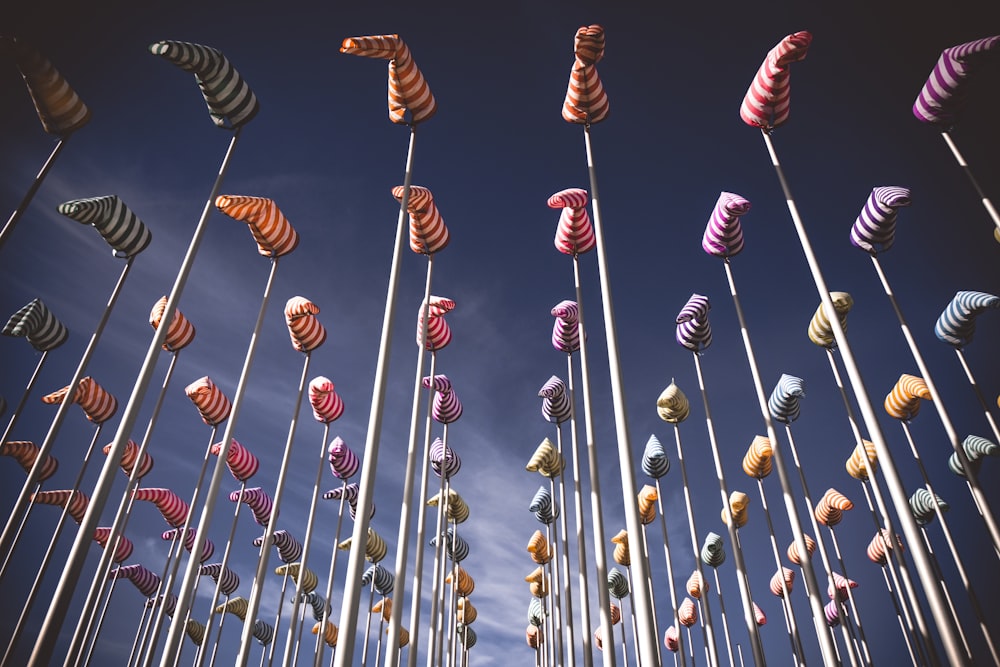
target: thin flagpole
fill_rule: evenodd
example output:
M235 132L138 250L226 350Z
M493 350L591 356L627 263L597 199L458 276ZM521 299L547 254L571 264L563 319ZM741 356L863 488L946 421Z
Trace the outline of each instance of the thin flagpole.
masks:
M956 353L968 380L973 389L984 412L985 417L991 428L993 435L1000 442L1000 430L987 404L979 385L976 381L966 360L962 347L955 348Z
M93 534L112 488L116 468L123 455L129 437L138 415L169 327L161 326L155 330L144 361L123 414L110 451L97 483L92 493L88 509L66 562L61 579L52 597L48 611L38 634L30 665L46 665L50 660L84 565ZM207 202L179 270L165 307L164 313L175 312L199 247L214 200L226 172L241 129L236 128ZM180 641L183 630L179 628L176 643Z
M631 540L637 540L637 553L645 553L645 547L638 510L634 500L637 496L635 483L622 373L620 367L619 352L599 202L596 173L591 142L589 121L584 127L584 133L594 219L593 223L603 306L607 347L618 447L619 462L625 511L626 524ZM648 665L657 661L658 649L653 624L652 603L648 588L643 586L638 594L634 595L635 611L640 635L639 654ZM640 559L636 568L636 577L644 582L649 579L647 564Z
M326 593L327 604L324 609L317 634L317 644L315 648L314 667L320 667L322 663L322 658L326 647L325 636L327 624L332 611L332 605L331 601L338 548L342 526L347 484L346 478L342 484L337 523L328 571ZM324 442L326 442L328 435L328 426L324 433Z
M0 440L0 444L6 443L26 403L32 389L36 381L50 350L45 350L42 353L19 401L17 406L13 412Z
M227 567L233 541L246 487L246 482L242 480L235 505L234 515L229 536L227 540L222 559L218 580L215 587L211 603L209 607L209 616L205 623L206 637L210 636L213 617L215 613L221 591L222 584ZM222 628L225 618L224 611L220 616L220 621L210 665L214 665L218 645L221 639ZM199 644L194 663L198 667L204 663L206 643ZM227 603L230 596L227 594Z
M851 609L852 617L857 628L864 660L866 665L871 665L872 661L867 639L865 634L855 598L850 585L846 585L846 592ZM840 548L838 540L832 526L828 526L829 532L836 556L839 564L840 570L845 578L849 577Z
M48 173L70 135L61 138L56 144L18 206L12 213L0 233L0 250L9 239L17 223L29 205Z
M565 599L566 615L561 624L565 631L565 648L568 665L576 665L573 624L573 613L569 556L568 537L568 524L565 485L565 467L560 471L558 487L561 510L560 520L561 524L561 550L562 566L561 583ZM563 454L561 426L557 425L557 451L561 461L565 463ZM563 638L561 637L559 646L563 647Z
M977 193L984 207L992 220L995 227L1000 231L1000 215L989 198L986 195L951 137L950 132L946 131L942 131L941 135L951 151L957 162L966 174Z
M412 179L412 165L417 125L411 124L403 188L387 292L372 400L362 466L363 473L359 485L358 505L361 509L355 521L347 567L346 582L341 610L338 650L334 654L334 667L350 667L354 658L354 646L360 597L360 584L364 564L370 519L368 509L372 501L379 449L388 372L388 367L403 246L406 235L405 223Z
M670 553L669 542L659 482L659 479L655 479L656 485L658 512L660 519L661 529L663 534L664 550L667 572L667 578L669 587L671 608L671 613L675 630L680 626L677 610L678 609L676 587L674 579L672 560ZM686 667L686 657L683 651L683 647L679 646L675 656L679 656L681 667ZM657 628L657 636L659 639L659 631ZM680 631L677 636L680 637Z
M552 536L553 553L549 563L550 575L552 582L550 593L553 601L554 611L553 621L557 628L555 646L559 663L562 664L564 660L564 639L563 630L565 625L562 613L562 604L560 590L562 575L560 571L560 560L565 553L564 545L559 544L559 532L556 528L556 519L554 518L552 524L546 526L547 533L551 528ZM549 478L550 494L554 499L556 498L555 477ZM564 494L560 501L560 519L565 520ZM565 537L565 529L562 536Z
M824 278L813 251L768 132L762 129L762 136L786 198L786 202L801 245L821 300L830 320L831 329L842 355L849 379L864 420L882 466L884 477L904 534L911 547L911 553L949 660L954 665L961 665L963 661L956 631L950 617L944 610L945 606L939 586L933 574L928 555L922 544L918 529L909 509L908 499L880 426L845 332L834 307ZM821 622L824 617L814 614L815 621Z
M157 589L154 593L154 598L161 595L165 596L169 594L164 585L167 577L167 573L175 557L179 559L183 549L183 538L180 530L174 536L169 546L167 556L160 574ZM149 633L154 622L160 623L165 605L161 605L159 610L155 608L151 609L149 617L145 620L145 624L142 629L142 636L136 647L135 658L135 665L140 665L147 651L154 652L156 648L151 648L148 641ZM132 666L131 654L127 665ZM178 550L175 555L175 548Z
M723 596L721 589L721 584L718 573L718 569L714 567L712 569L715 581L716 589L716 593L718 597L720 606L720 613L723 625L723 631L726 641L727 653L731 667L735 667L735 663L729 631ZM739 545L734 545L734 550L740 548ZM707 592L702 594L707 595Z

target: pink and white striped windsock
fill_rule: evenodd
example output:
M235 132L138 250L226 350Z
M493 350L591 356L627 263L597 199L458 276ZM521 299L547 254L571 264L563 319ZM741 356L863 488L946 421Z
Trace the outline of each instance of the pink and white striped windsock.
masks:
M173 319L172 317L162 346L164 350L171 352L177 352L193 342L196 332L192 323L183 315L179 309L175 309ZM168 298L164 295L156 302L151 310L149 321L154 330L158 329L164 318Z
M444 444L442 438L436 438L431 445L429 455L431 466L436 475L449 479L461 469L461 460L457 453L450 447Z
M134 548L133 542L123 535L120 535L116 549L112 559L114 563L120 563L129 558L133 552ZM111 527L97 527L95 531L93 539L103 548L107 549L108 539L112 531Z
M298 561L300 560L303 549L302 545L286 530L276 530L272 536L272 544L276 547L280 559L286 564ZM263 544L264 536L255 537L252 544L256 547L260 547Z
M245 447L236 440L232 438L227 457L227 467L236 480L244 483L250 479L259 469L259 461L257 457ZM222 447L222 442L211 445L211 454L218 456Z
M214 202L218 209L233 219L247 223L258 246L259 254L266 257L280 257L293 251L299 244L298 234L273 200L261 197L234 195L219 195Z
M754 601L752 604L754 614L755 622L757 626L762 626L767 623L767 619L765 614L757 604Z
M139 445L129 438L126 446L125 451L119 463L121 469L126 476L130 476L135 467L139 452ZM150 472L153 466L154 462L148 452L144 452L142 457L141 462L136 470L136 479L141 479ZM103 449L105 456L109 454L114 443L105 446Z
M231 403L225 395L215 384L209 376L205 376L188 385L185 389L185 393L192 401L200 412L203 422L211 426L217 426L227 419L231 410Z
M7 441L0 445L0 455L13 457L19 464L29 474L37 459L40 447L31 441ZM42 482L54 475L58 468L58 460L49 454L42 465L38 481Z
M836 586L836 593L838 601L845 601L848 597L848 589L853 589L859 586L858 582L848 578L834 571L832 575L835 583L828 586L827 594L830 599L834 599L834 586Z
M50 491L39 491L34 493L31 498L33 503L58 506L64 508L69 516L78 524L82 522L89 503L89 497L80 491L68 490L54 490Z
M273 502L269 495L260 487L256 487L243 490L241 496L241 491L235 491L231 493L229 497L232 502L242 502L248 506L254 515L256 523L266 527L271 517L273 506Z
M160 577L140 564L134 564L117 568L109 572L108 579L114 579L125 578L132 582L142 595L149 598L155 595L160 585Z
M378 35L344 38L340 52L366 57L389 60L388 75L388 105L390 121L397 124L416 125L432 117L437 110L437 104L421 71L417 68L408 47L397 34ZM405 117L407 111L411 112L409 118Z
M203 563L215 553L215 545L210 539L206 538L203 543L202 552L198 560ZM186 535L183 541L184 548L190 553L194 545L197 532L195 528L188 527ZM162 533L160 538L166 541L174 541L180 533L181 528L173 528Z
M743 100L740 111L741 119L749 125L767 130L777 127L786 122L789 116L789 64L805 59L813 36L808 31L800 31L787 36L771 49L759 69Z
M427 306L428 314L426 344L426 350L436 351L442 349L451 342L452 334L444 315L455 308L455 302L448 298L432 295ZM418 346L424 342L423 331L424 324L423 317L425 305L422 301L418 315L416 341Z
M327 335L325 328L316 316L320 311L319 307L304 297L294 296L286 302L284 314L293 347L298 351L307 353L317 348L325 342Z
M709 254L721 257L732 257L741 252L744 246L744 239L740 221L740 217L749 211L751 206L749 201L737 194L726 192L722 192L714 208L703 236L702 245L704 251Z
M609 102L596 68L596 63L603 58L605 46L605 35L602 25L581 26L577 31L574 40L574 49L575 59L571 72L567 92L562 109L562 118L568 122L587 125L603 121L609 113Z
M976 67L989 56L989 53L1000 48L1000 36L993 36L953 46L943 50L932 72L917 97L912 108L913 115L920 121L944 127L947 131L954 124L966 102L967 80Z
M685 597L678 610L678 616L680 623L686 627L690 627L697 622L697 608L691 597Z
M164 488L140 488L135 491L134 498L138 500L151 502L158 508L166 522L174 528L182 527L187 517L189 510L187 503L171 490Z
M554 241L554 245L558 251L564 254L576 256L592 250L596 245L596 239L591 221L586 208L589 198L588 191L578 188L570 188L557 192L549 197L547 204L552 209L562 209L560 216Z
M202 576L209 576L219 585L219 589L222 594L228 597L239 587L240 581L239 576L228 567L224 567L222 563L205 564L200 566L199 573Z
M360 460L356 454L347 446L343 439L338 436L330 443L328 450L329 463L333 474L339 479L345 480L357 474L361 464Z
M321 423L328 424L336 420L344 413L344 402L335 390L334 383L326 377L318 376L309 382L309 400L313 410L314 418Z
M555 318L551 340L555 349L569 354L580 349L579 320L579 305L574 301L564 300L552 308L551 313Z
M432 407L432 417L441 424L448 424L456 421L462 416L463 407L455 392L449 379L443 375L436 375L432 378L428 376L423 378L422 383L424 388L433 387L436 392Z
M104 389L89 376L81 379L73 396L73 402L80 405L89 421L98 424L102 424L113 416L117 408L117 399ZM47 404L61 404L70 390L68 386L42 397L42 401Z
M431 191L425 187L419 186L411 186L409 198L407 202L407 210L409 214L409 238L410 248L414 253L431 255L445 248L450 240L450 234L434 201ZM397 186L392 189L392 196L401 203L405 189L404 186Z

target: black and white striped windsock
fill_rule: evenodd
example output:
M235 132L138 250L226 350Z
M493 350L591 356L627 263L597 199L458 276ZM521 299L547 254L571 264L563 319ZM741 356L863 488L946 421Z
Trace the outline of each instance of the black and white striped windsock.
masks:
M163 40L150 45L149 49L152 54L161 56L182 69L193 73L206 102L213 122L219 127L226 129L237 129L253 119L259 109L259 102L251 89L225 56L214 48L186 42Z
M45 304L41 300L36 298L21 308L11 316L2 331L2 335L17 337L23 337L38 351L45 352L53 349L61 345L67 340L69 333L65 325L55 317Z
M64 202L58 208L60 213L83 224L92 224L114 251L117 257L133 257L147 247L151 241L152 235L148 228L117 195L107 195Z

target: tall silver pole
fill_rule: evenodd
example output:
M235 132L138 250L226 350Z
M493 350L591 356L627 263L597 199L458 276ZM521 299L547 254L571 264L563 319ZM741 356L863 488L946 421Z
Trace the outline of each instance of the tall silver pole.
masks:
M9 218L0 232L0 250L8 240L12 233L14 228L33 198L46 176L69 136L60 138L30 186L24 197Z
M0 439L0 444L6 443L17 421L31 391L36 381L50 350L44 350L41 355L30 378L16 408L12 413L11 417Z
M961 154L948 131L942 131L942 137L951 151L957 162L963 169L977 193L984 207L998 230L1000 230L1000 215L975 178L969 166Z
M973 389L982 408L986 419L990 427L995 438L1000 442L1000 430L986 402L981 389L975 379L965 358L962 348L956 348L956 353L968 380Z

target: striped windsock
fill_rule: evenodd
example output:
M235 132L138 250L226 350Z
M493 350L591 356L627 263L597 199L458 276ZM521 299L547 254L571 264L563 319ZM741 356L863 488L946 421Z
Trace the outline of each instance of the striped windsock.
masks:
M797 419L800 413L800 399L805 396L804 381L800 378L783 373L768 400L768 407L771 417L777 421L788 424Z
M680 648L679 638L679 634L676 626L672 625L665 630L663 644L664 642L664 647L674 653L678 652Z
M455 308L455 302L448 298L432 295L427 305L428 315L426 343L426 350L436 351L442 349L451 342L452 334L444 315ZM424 313L425 303L422 302L418 313L416 335L416 341L418 346L424 342L423 330L424 324Z
M215 546L211 539L206 538L203 543L202 552L198 560L202 563L213 555L215 550ZM183 541L184 548L190 553L193 548L197 531L195 528L188 527L185 538ZM181 528L174 528L165 531L161 534L161 538L165 541L171 541L176 539L180 533Z
M0 455L13 457L19 464L29 474L37 459L40 447L30 441L7 441L0 445ZM47 454L37 481L42 482L53 476L58 468L58 460L54 457Z
M765 614L761 608L755 603L757 602L752 602L752 606L754 615L755 624L758 626L762 626L767 623L767 619Z
M283 563L289 564L300 560L303 549L301 544L286 530L275 530L272 536L272 542L278 551L279 557ZM263 543L263 535L253 539L253 546L260 547Z
M309 382L309 399L313 412L314 418L321 423L328 424L336 420L344 413L344 402L335 390L334 383L325 376L318 376Z
M144 606L147 608L153 608L162 603L164 608L164 612L167 616L172 618L176 610L177 597L172 593L168 593L166 596L160 595L155 598L148 598Z
M710 590L708 582L703 579L701 574L696 568L692 573L686 582L685 589L690 596L696 599L701 599L702 595Z
M985 456L1000 457L1000 448L996 444L989 440L980 436L970 435L963 440L962 445L967 458L974 471L978 470L982 463L981 459ZM950 456L948 462L949 469L956 474L962 477L966 476L965 471L955 451Z
M431 255L445 248L450 240L450 234L434 201L431 191L425 187L419 186L411 186L407 207L409 215L409 244L412 251L419 254ZM405 186L397 186L392 189L392 196L401 203L405 190Z
M579 316L579 306L575 301L564 300L552 308L551 313L555 318L551 340L553 346L556 350L570 354L580 349Z
M456 617L459 623L467 625L474 622L479 614L476 609L468 598L463 596L458 598L457 603L457 608Z
M988 308L1000 308L1000 297L988 293L973 291L958 291L955 296L940 316L935 325L934 332L938 339L957 348L963 347L971 342L975 331L975 318Z
M454 390L448 377L443 375L436 375L432 378L428 376L422 379L422 387L427 388L434 388L435 394L432 407L432 417L441 424L448 424L456 421L463 415L463 407Z
M359 493L359 486L356 482L335 488L324 493L323 498L329 500L339 500L342 498L347 501L352 519L356 519L357 505L357 500ZM375 515L375 505L372 503L371 517Z
M825 525L831 528L839 524L842 520L843 512L852 509L854 506L850 500L831 487L817 503L814 509L814 516L819 524Z
M463 643L465 651L471 648L477 643L477 635L473 629L466 624L462 623L458 623L456 626L456 632L460 641Z
M844 576L836 572L831 572L833 583L828 585L827 593L830 600L834 599L835 593L837 599L842 602L848 598L848 589L854 589L859 586L858 582ZM836 593L833 591L836 587Z
M198 621L193 619L188 619L185 625L185 632L196 646L202 646L205 644L205 640L208 634L205 626Z
M738 529L742 527L748 522L748 515L749 497L746 493L738 491L732 491L728 501L729 514L732 516L734 524ZM723 522L728 525L726 508L722 508L721 515Z
M338 435L330 444L328 448L328 458L332 473L339 479L345 480L357 474L361 464L360 460L356 454L355 454Z
M786 555L791 562L800 566L802 559L796 541L791 542L786 551ZM807 553L807 557L811 558L817 547L817 544L811 536L807 535L803 535Z
M134 548L133 542L123 535L120 535L114 555L112 557L112 561L119 564L130 557L133 552ZM103 548L107 548L108 540L112 531L111 527L97 527L95 531L93 539Z
M646 444L642 458L641 465L643 472L650 477L655 479L659 479L667 474L670 468L670 462L665 449L654 433L649 438Z
M570 419L572 415L572 407L569 397L566 392L566 384L557 376L553 375L539 390L538 396L542 398L542 415L547 422L559 424Z
M258 525L267 526L272 514L273 506L273 502L269 495L260 487L253 488L232 492L229 497L232 502L242 502L250 508Z
M722 192L712 212L702 240L702 248L707 254L723 257L732 257L741 252L744 246L744 241L740 218L750 210L751 206L749 201L737 194L726 192Z
M656 502L659 496L655 487L648 485L644 485L637 495L637 501L640 519L642 525L649 525L654 521L657 515L657 506Z
M888 529L881 529L873 538L866 549L869 559L878 564L883 565L887 564L887 555L894 547L890 539ZM903 549L903 543L897 532L896 537L897 541L895 548Z
M306 298L299 296L294 296L287 301L284 312L286 323L294 349L301 352L310 352L324 343L327 337L326 329L316 316L321 311L318 306Z
M388 75L388 105L390 121L397 124L416 125L432 117L437 110L437 104L424 77L413 61L409 48L397 34L380 35L345 38L339 51L344 53L373 58L389 60ZM405 116L408 110L410 114L409 119Z
M773 466L773 449L770 440L766 436L759 435L755 436L744 457L742 465L744 471L748 476L760 479L766 477L772 472Z
M575 256L588 252L596 246L596 239L592 224L586 207L589 200L589 196L586 190L578 188L570 188L558 192L550 196L547 202L549 208L562 209L558 223L554 243L557 250L564 254Z
M338 640L338 627L331 622L327 620L325 630L323 633L323 641L331 648L335 648ZM312 633L313 635L320 633L321 623L317 623L313 626Z
M919 411L921 400L933 400L926 382L922 378L907 374L902 374L884 401L885 411L893 418L905 421L909 421L916 417Z
M620 600L626 598L630 593L630 589L627 576L617 568L612 567L607 576L607 581L610 595Z
M845 464L845 468L850 476L861 481L865 481L869 479L869 474L868 469L870 460L872 462L872 466L877 469L878 460L875 446L871 441L863 440L861 444L856 445L851 455Z
M545 486L540 486L538 490L535 494L528 508L535 516L538 521L545 524L552 524L558 518L560 513L558 505L553 498L550 489Z
M785 589L792 591L795 578L795 571L789 568L782 566L779 571L775 572L770 581L770 590L775 597L783 598ZM784 588L782 585L782 579L784 579Z
M362 585L368 587L373 585L376 592L383 596L391 594L394 589L394 574L384 567L377 563L369 566L362 575L361 580Z
M322 621L325 612L328 618L332 613L332 606L326 601L324 597L314 591L301 593L300 601L311 605L313 617L317 621Z
M444 582L451 584L455 584L455 590L459 596L467 596L471 595L475 587L474 580L463 567L458 566L458 572L457 581L453 573L449 573Z
M777 127L786 122L789 116L790 97L789 86L789 64L805 59L813 36L808 31L800 31L787 36L768 52L744 98L740 110L740 117L746 124L768 130Z
M237 481L244 482L248 481L259 469L259 461L257 457L245 447L233 438L227 455L227 466L231 474ZM210 450L211 454L218 456L222 448L222 442L211 445Z
M246 82L222 53L214 48L190 43L165 40L149 45L149 51L154 55L159 55L185 71L193 73L205 100L213 123L223 129L235 129L252 120L259 110L258 100Z
M896 186L882 186L874 188L851 229L850 240L853 245L873 255L889 250L894 243L894 237L898 208L911 205L911 194L909 189Z
M697 294L693 294L676 317L676 339L679 344L694 352L700 352L711 346L712 338L711 326L708 320L708 313L710 306L708 297Z
M546 613L542 604L539 598L534 595L529 602L528 608L527 619L531 626L538 627L544 625ZM539 568L538 573L542 572Z
M171 319L166 336L163 343L163 349L170 352L177 352L193 342L196 332L192 323L181 313L179 309L175 309L174 315ZM158 329L164 317L168 297L163 295L151 309L149 321L154 330Z
M536 564L544 565L550 561L552 556L552 550L549 544L541 530L536 530L530 538L526 547L530 557Z
M945 501L937 494L933 494L925 488L919 488L909 497L909 504L915 520L919 525L925 525L929 523L934 519L935 513L935 506L937 506L942 513L947 512L950 508L949 504Z
M723 540L721 536L713 532L709 532L705 539L701 549L700 556L703 563L709 566L718 568L725 560L726 556Z
M259 254L266 257L279 257L294 251L300 242L298 234L273 200L261 197L234 195L219 195L214 202L218 209L233 219L247 223L255 241L257 242Z
M58 212L80 223L93 225L113 250L116 255L122 257L133 257L147 247L151 241L152 235L148 228L117 195L102 196L68 201L59 205Z
M225 395L215 384L209 376L204 376L186 387L185 392L198 409L204 423L211 426L217 426L227 419L231 411L231 403Z
M215 613L229 613L235 616L242 621L245 621L247 612L249 608L248 600L244 597L238 596L229 599L215 608Z
M837 344L833 332L831 323L827 315L824 305L821 302L810 322L807 333L810 341L819 346L831 349L835 348ZM829 294L842 329L846 332L847 328L847 316L853 304L853 300L850 294L845 292L830 292Z
M555 446L546 436L533 453L524 469L529 472L537 472L546 477L553 478L559 476L565 468L566 463L564 457L560 454Z
M117 408L117 399L103 388L89 376L81 379L76 390L73 395L73 402L80 405L89 421L98 424L102 424L113 416ZM42 397L42 401L47 404L62 404L71 387L67 386L61 389Z
M119 464L119 465L125 475L130 477L135 467L139 452L139 445L129 438L126 445L125 450ZM151 471L154 464L152 457L146 452L144 452L139 467L135 469L136 479L141 479ZM103 450L104 454L108 455L113 447L113 443L104 446Z
M369 526L368 531L368 537L365 552L366 559L373 563L377 563L384 559L387 552L387 546L383 538ZM340 550L350 550L352 546L352 542L353 538L349 538L336 546Z
M619 531L616 535L611 538L611 542L616 545L613 550L613 559L620 565L627 567L631 565L628 535L627 531L623 529Z
M449 479L459 472L461 468L461 459L455 450L445 444L441 438L436 438L432 443L430 448L429 455L432 470L436 475Z
M280 575L289 574L298 586L301 578L301 590L305 592L311 592L315 590L318 585L318 575L308 568L303 568L300 561L279 566L275 570L275 574Z
M40 299L34 299L12 315L2 330L2 336L24 337L36 350L43 352L51 350L63 344L68 338L68 330L63 323L56 318Z
M681 625L688 627L693 626L697 621L697 608L691 597L685 597L678 609L678 619Z
M144 501L152 502L158 509L167 523L175 528L182 527L188 515L189 509L187 503L171 490L163 488L138 488L134 494L134 499Z
M220 592L228 597L239 587L240 580L237 574L227 567L224 567L222 563L213 563L200 565L199 574L202 576L209 576L218 584Z
M462 523L468 519L470 515L470 511L467 504L458 492L451 488L447 489L447 501L445 510L447 521L454 523ZM441 501L441 495L439 492L426 501L426 505L434 507L438 506Z
M658 416L663 420L669 423L677 424L685 420L690 415L690 404L686 396L672 380L671 382L658 397L656 405Z
M588 125L602 121L606 118L609 112L609 101L596 68L596 63L603 58L605 46L604 28L597 24L579 27L574 38L574 49L575 59L571 72L567 92L562 109L562 118L568 122Z
M5 50L11 51L27 87L44 130L48 133L62 137L68 136L88 123L91 117L90 111L64 78L47 59L34 49L11 37L1 37L0 42Z
M269 624L257 618L254 623L254 627L252 633L254 638L263 646L269 645L273 640L275 632L273 627Z
M160 584L160 577L140 564L117 567L109 573L109 579L114 579L125 578L131 581L141 594L149 598L156 594Z
M977 65L985 59L988 53L1000 46L1000 36L993 36L953 46L943 50L933 70L917 97L912 108L913 115L920 121L940 126L947 130L954 124L965 103L966 81Z

